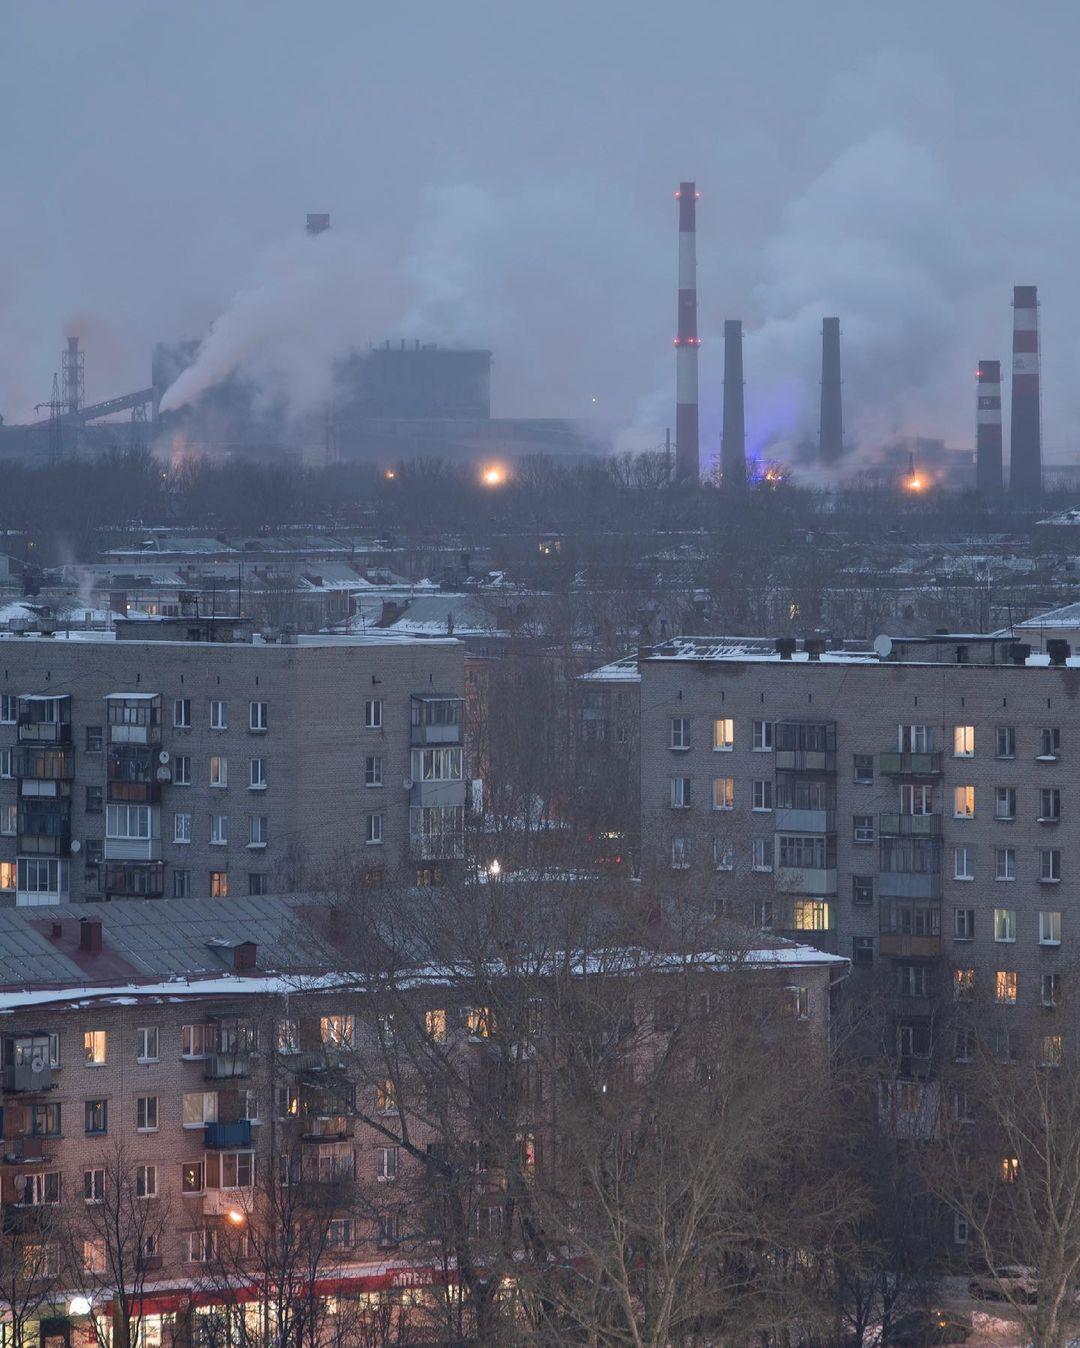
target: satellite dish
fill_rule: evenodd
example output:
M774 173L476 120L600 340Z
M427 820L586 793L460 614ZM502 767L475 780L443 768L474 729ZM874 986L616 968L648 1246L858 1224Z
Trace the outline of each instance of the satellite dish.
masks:
M406 777L403 782L403 788L406 790L411 790L414 784L412 777Z
M32 1073L37 1074L42 1073L45 1069L45 1059L41 1053L35 1053L31 1059L30 1068Z
M81 843L79 840L75 839L70 842L70 849L73 854L77 854L81 849Z
M171 770L167 767L163 766L158 768L155 775L156 779L159 783L167 783L171 781Z
M170 754L168 750L162 749L158 755L158 760L160 764L165 765L169 763L170 759Z
M878 656L883 659L887 658L891 655L893 648L893 642L891 637L884 634L876 636L873 642L873 649Z

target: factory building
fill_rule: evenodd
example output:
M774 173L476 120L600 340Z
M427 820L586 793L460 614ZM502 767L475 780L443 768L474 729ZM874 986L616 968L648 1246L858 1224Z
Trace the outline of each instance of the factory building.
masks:
M462 854L466 786L463 773L464 648L456 639L388 633L264 640L242 618L183 618L119 621L114 632L0 633L0 894L8 905L32 906L130 897L230 898L274 892L337 868L365 884L433 882Z

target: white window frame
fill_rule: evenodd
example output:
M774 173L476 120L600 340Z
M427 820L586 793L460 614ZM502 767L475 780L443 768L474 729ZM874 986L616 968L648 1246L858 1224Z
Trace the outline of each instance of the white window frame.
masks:
M1014 847L995 848L995 880L1002 882L1011 882L1016 880L1016 852Z
M765 873L773 873L773 839L769 837L759 837L752 839L752 860L751 869L756 872Z
M265 815L250 815L249 820L249 838L247 846L251 849L264 849L268 846L269 834L269 817Z
M173 818L174 825L173 840L174 844L186 845L192 843L192 823L193 817L190 812L175 812Z
M136 1131L140 1133L153 1133L159 1131L160 1111L160 1103L158 1095L136 1096Z
M752 752L772 752L774 744L774 722L767 720L753 720L753 737Z
M735 870L735 849L733 844L725 838L714 837L712 841L713 869L717 871L729 872ZM689 839L682 840L687 844L687 859L689 856ZM684 865L689 866L689 858Z
M384 1146L376 1149L376 1179L381 1182L395 1182L398 1176L399 1147L393 1146Z
M1058 884L1061 880L1061 850L1057 848L1042 848L1039 854L1039 882L1043 884Z
M210 702L209 715L209 727L211 731L220 732L228 729L228 705L227 700L213 698Z
M995 757L1002 760L1014 759L1016 755L1016 734L1014 726L998 725L995 729Z
M136 1054L138 1062L155 1062L160 1060L160 1036L159 1027L154 1026L137 1027L136 1035L137 1037Z
M718 717L713 719L713 752L734 752L734 720L730 717Z
M975 727L971 725L955 725L954 730L953 758L971 758L975 756Z
M774 782L771 778L753 779L752 796L752 812L771 813L774 808Z
M954 847L954 872L953 879L957 881L966 882L974 880L974 858L973 849L969 846L962 845Z
M669 749L678 752L687 752L691 746L690 719L686 717L671 717L669 721Z
M190 698L176 698L173 704L173 729L192 729L191 702Z
M735 777L718 777L713 779L712 798L712 807L714 811L728 812L735 808Z
M995 908L993 922L993 938L996 943L1016 943L1017 915L1017 910L1009 908Z
M262 791L267 788L267 783L265 767L265 760L261 757L249 758L249 790Z
M684 870L690 868L690 839L684 836L676 836L671 838L671 870Z
M208 843L212 846L227 846L229 841L229 816L225 814L210 814L210 825Z
M365 834L364 841L366 846L378 846L383 844L384 838L384 818L382 812L370 812L365 815Z
M1016 819L1016 805L1017 793L1015 787L1007 786L997 786L995 790L995 819L999 821L1011 821Z
M379 754L365 756L365 788L382 788L384 784L383 775L383 756Z
M264 701L249 701L249 731L256 733L265 733L268 729L268 703Z
M376 699L365 699L364 706L364 728L370 730L382 730L384 725L383 701L380 697Z
M191 755L175 755L173 761L173 768L172 785L179 786L190 786L192 781L191 772Z
M969 820L974 818L976 813L975 800L975 785L967 784L954 787L953 815L955 819ZM970 808L967 807L968 793L970 793ZM960 808L962 799L964 807ZM961 793L965 794L961 798Z
M691 778L683 776L669 778L670 798L670 805L672 809L689 809L690 805Z
M209 757L209 786L214 789L223 789L228 787L228 761L226 755L214 754Z
M143 1163L136 1166L135 1181L135 1187L136 1197L149 1200L157 1197L159 1192L158 1185L158 1166L153 1163Z
M1060 910L1039 910L1039 944L1045 946L1059 946L1061 942L1062 914Z

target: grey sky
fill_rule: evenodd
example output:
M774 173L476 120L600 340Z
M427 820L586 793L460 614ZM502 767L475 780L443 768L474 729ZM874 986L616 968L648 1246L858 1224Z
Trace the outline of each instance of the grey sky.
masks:
M104 396L146 383L153 340L202 334L240 288L266 273L308 210L329 210L352 259L343 278L315 290L331 331L362 343L395 334L478 341L494 347L497 413L607 417L637 447L660 435L670 417L675 258L673 190L683 176L698 179L703 411L706 437L716 438L723 317L743 317L747 327L747 403L752 439L796 437L812 417L820 314L839 312L845 332L845 387L852 431L869 441L907 430L970 443L975 360L1008 355L1012 283L1039 284L1043 319L1045 439L1052 457L1073 457L1080 398L1073 373L1080 358L1080 171L1078 167L1080 8L1069 0L883 3L879 0L754 0L753 4L608 2L366 4L361 0L183 0L0 0L0 125L4 130L0 264L0 410L10 419L47 394L66 323L86 333L88 396Z

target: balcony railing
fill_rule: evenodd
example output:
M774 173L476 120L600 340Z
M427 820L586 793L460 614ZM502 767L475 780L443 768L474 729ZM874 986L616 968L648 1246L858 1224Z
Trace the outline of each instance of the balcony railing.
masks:
M246 1149L252 1146L252 1127L249 1119L229 1122L213 1122L205 1124L204 1137L204 1144L207 1149Z
M205 1061L204 1077L209 1080L224 1080L251 1076L253 1055L249 1050L224 1051L219 1051L209 1055Z
M75 767L73 750L69 747L52 747L41 745L27 745L18 750L15 759L15 775L22 779L45 782L70 781L74 776Z
M413 859L422 860L442 860L460 858L464 856L465 841L463 833L453 833L425 835L410 833L410 854Z
M411 806L424 808L440 806L464 806L466 799L466 785L464 781L460 780L414 780L410 793L409 802Z
M328 1117L310 1116L301 1116L302 1140L315 1142L347 1140L353 1136L355 1127L354 1120L346 1116Z
M160 862L137 863L110 863L105 866L101 879L101 891L112 897L141 897L156 898L164 895L164 864Z
M776 889L783 893L825 897L834 896L837 892L837 870L833 868L829 869L782 866L776 869Z
M66 745L71 744L71 721L46 721L33 719L25 714L18 718L18 739L20 743L32 743Z
M897 812L888 812L879 814L879 834L888 836L939 837L942 832L942 816L937 813L915 814L905 814Z
M937 958L941 952L941 939L939 935L917 935L909 933L895 932L893 933L881 933L879 937L879 949L882 956L897 956L921 958Z
M54 1086L53 1068L46 1062L40 1065L30 1063L10 1064L4 1068L3 1075L4 1091L10 1093L38 1093L52 1090Z
M878 754L878 768L880 775L890 777L938 777L942 771L942 755L940 751L918 752L896 751L885 751Z
M798 833L831 833L836 831L836 812L828 809L806 809L778 807L775 812L775 828L779 831Z
M913 899L940 899L942 887L940 873L929 873L882 871L878 877L877 886L879 895L884 898Z
M786 771L832 773L836 772L836 755L834 750L824 749L783 749L777 748L774 752L774 766L777 771Z

